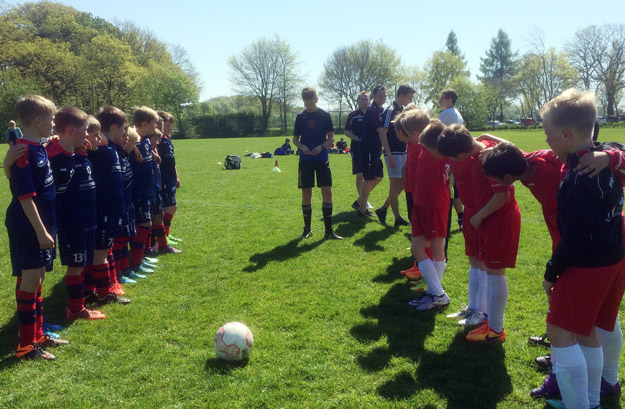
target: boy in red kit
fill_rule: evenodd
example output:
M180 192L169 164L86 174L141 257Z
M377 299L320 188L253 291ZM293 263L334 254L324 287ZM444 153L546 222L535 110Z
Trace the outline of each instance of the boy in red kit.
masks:
M469 223L464 223L462 231L464 239L465 251L470 263L468 278L468 306L460 311L447 315L448 318L457 319L460 325L477 325L487 321L487 295L488 283L486 267L482 261L478 259L479 251L479 243L476 229ZM459 196L464 206L465 221L469 219L479 210L475 196L473 185L473 162L479 160L477 157L469 157L460 161L453 160L449 162ZM437 141L437 152L438 150L438 139Z
M59 136L58 140L54 140L46 147L57 188L56 205L56 213L58 230L59 250L62 264L68 266L65 280L68 292L68 300L65 313L68 320L79 319L93 320L107 318L101 312L84 307L84 268L93 262L96 229L97 225L96 202L96 188L90 163L85 152L75 153L77 149L83 150L86 138L88 115L78 108L66 107L55 113L55 129Z
M625 273L622 212L623 196L622 183L606 168L593 178L579 173L576 169L580 159L593 151L601 151L605 149L601 144L593 145L592 136L596 113L594 94L570 89L546 104L541 110L547 142L555 154L567 163L568 170L558 190L557 196L558 212L557 218L561 239L546 267L543 285L551 303L547 315L547 334L551 342L553 366L562 400L559 405L569 408L595 408L599 405L604 356L597 330L613 331L625 287Z
M552 240L552 251L554 251L561 237L557 228L557 209L556 198L557 190L560 184L563 165L561 161L555 156L551 150L542 150L529 153L525 153L511 143L503 142L490 149L485 150L480 157L483 163L483 168L486 175L505 185L510 185L517 180L530 189L531 193L541 205L544 219ZM483 140L484 136L480 136L477 140Z
M9 239L13 275L18 277L16 290L17 312L20 336L16 354L17 358L54 360L56 357L43 349L54 344L54 340L45 338L42 328L43 318L41 288L46 271L51 271L55 252L54 236L56 232L55 213L55 186L47 155L39 140L49 135L52 129L56 108L52 102L38 95L27 95L17 101L15 108L18 117L23 127L23 137L16 141L16 145L23 145L27 147L10 169L4 169L10 181L10 187L13 198L7 210L5 222Z
M505 341L504 312L508 297L508 289L505 273L506 268L514 268L518 249L520 230L520 213L515 199L513 186L503 185L487 177L483 170L479 155L483 149L497 145L493 142L487 141L480 142L475 140L464 126L456 124L445 129L437 141L437 151L453 161L462 161L470 157L477 158L472 163L471 175L472 175L477 212L470 217L470 225L477 230L479 258L485 264L488 277L487 302L488 322L468 333L466 339L472 342Z
M420 133L419 140L424 147L417 161L414 177L416 181L413 199L414 203L412 217L412 253L416 260L420 271L427 284L427 293L421 298L409 303L419 310L428 310L448 306L450 301L441 284L445 268L445 253L444 249L448 223L449 191L449 174L448 165L436 151L436 142L438 137L445 128L444 124L437 120L430 122L426 114L413 109L406 114L407 118L402 122L402 126L410 135L413 140ZM416 133L410 122L410 117L415 117L417 126ZM431 250L431 259L426 251L429 246ZM425 125L423 132L418 131Z

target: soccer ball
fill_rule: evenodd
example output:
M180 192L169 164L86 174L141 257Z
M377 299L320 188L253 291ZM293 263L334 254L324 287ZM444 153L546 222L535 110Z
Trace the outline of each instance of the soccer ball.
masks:
M214 347L218 357L227 361L240 361L248 359L253 346L253 335L247 326L238 322L230 322L219 328L214 337Z

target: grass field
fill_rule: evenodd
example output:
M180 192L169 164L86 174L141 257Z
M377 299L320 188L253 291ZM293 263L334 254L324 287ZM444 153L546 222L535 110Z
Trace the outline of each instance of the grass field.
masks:
M410 266L410 228L397 229L358 219L350 206L356 196L349 155L332 155L335 230L346 239L340 242L322 241L321 196L317 189L313 196L313 239L297 241L302 229L301 196L296 186L298 157L278 157L281 173L272 172L274 159L244 159L241 171L225 171L220 164L227 154L273 151L285 138L176 140L176 154L182 186L178 194L179 210L172 224L172 235L183 238L181 254L161 256L158 272L125 289L132 304L104 306L106 321L66 323L62 313L66 298L63 269L58 262L44 283L44 308L48 321L66 326L62 334L71 344L55 351L56 362L18 362L14 357L17 340L17 322L6 232L0 234L0 246L4 249L0 261L0 357L0 407L30 408L153 407L178 408L542 408L546 405L529 397L529 392L545 378L532 361L548 351L527 345L527 336L543 333L547 303L541 287L544 265L550 255L551 244L538 204L521 184L516 191L523 222L517 267L508 274L510 294L506 314L507 341L503 344L474 345L464 341L465 330L441 313L417 312L406 303L416 296L397 271ZM214 332L227 321L244 321L254 333L255 345L248 365L229 365L215 358L212 341ZM443 284L451 298L450 313L466 303L468 263L464 254L462 234L454 229L449 248L449 261ZM504 131L495 133L527 150L545 148L544 135L538 131ZM389 189L386 178L373 192L370 203L380 205ZM622 129L602 129L599 139L625 141ZM0 209L7 206L10 196L7 181L0 177ZM604 400L603 408L620 408L625 399Z

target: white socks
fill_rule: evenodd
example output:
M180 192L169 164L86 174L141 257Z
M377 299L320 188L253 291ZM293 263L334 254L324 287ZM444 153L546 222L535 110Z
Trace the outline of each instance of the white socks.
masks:
M488 309L488 283L487 274L485 270L480 270L479 275L480 279L478 305L478 309L486 314L490 314L490 311Z
M444 260L438 261L434 260L433 263L436 269L439 281L439 283L442 283L442 281L444 274L446 265L446 261Z
M505 275L488 275L488 307L489 325L492 330L499 333L504 329L504 313L508 298L508 287L506 277Z
M563 403L567 409L586 409L590 407L588 396L588 378L586 361L580 345L576 344L570 347L558 348L552 347L552 357L554 361L554 371L561 394Z
M427 284L427 294L440 295L444 294L444 290L442 288L436 268L433 261L428 258L418 263L418 266L421 273Z
M586 361L588 382L588 402L592 408L600 405L600 390L604 356L603 355L603 349L599 347L592 348L581 346L580 347Z
M609 332L597 327L597 334L602 344L604 360L602 378L611 385L615 385L618 381L619 365L619 361L623 345L623 336L620 324L620 320L618 316L617 317L613 332Z
M469 276L468 299L468 308L472 310L479 310L480 285L480 270L472 266L469 270Z

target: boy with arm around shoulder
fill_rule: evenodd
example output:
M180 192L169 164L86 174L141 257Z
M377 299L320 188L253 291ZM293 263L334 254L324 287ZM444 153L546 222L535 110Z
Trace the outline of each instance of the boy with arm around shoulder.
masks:
M592 133L596 115L594 94L569 89L545 105L541 110L547 142L555 153L570 167L557 193L558 223L561 239L546 267L543 286L550 300L547 322L547 333L552 345L552 357L563 404L568 408L598 408L604 358L596 328L613 331L625 285L625 270L623 242L623 222L622 215L623 193L622 185L609 169L604 169L594 178L581 174L576 168L581 158L595 150L603 150L602 146L592 144Z
M23 126L23 137L15 143L26 146L26 150L12 166L9 173L10 187L13 198L7 210L5 222L8 234L13 274L17 278L16 296L20 337L16 355L18 358L54 360L55 356L44 350L44 346L38 343L44 336L42 328L43 319L41 289L47 271L51 271L55 252L54 236L56 232L55 209L56 192L52 173L46 151L40 143L41 138L50 134L56 109L55 105L44 97L30 94L17 101L15 108L18 118Z

